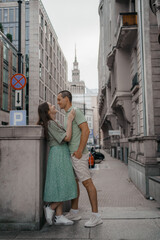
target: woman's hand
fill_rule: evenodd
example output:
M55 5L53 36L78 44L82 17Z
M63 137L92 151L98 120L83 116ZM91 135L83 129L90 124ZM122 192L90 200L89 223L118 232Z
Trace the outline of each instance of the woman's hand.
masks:
M68 117L69 120L72 121L74 120L76 113L74 109L72 109L69 114Z

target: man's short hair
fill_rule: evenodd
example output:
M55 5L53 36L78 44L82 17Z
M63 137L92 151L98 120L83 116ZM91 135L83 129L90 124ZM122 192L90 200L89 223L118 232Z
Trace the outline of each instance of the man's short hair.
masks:
M57 93L62 95L62 98L68 97L69 101L72 102L72 96L71 92L70 92L67 90L62 90L64 91L59 91L61 92Z

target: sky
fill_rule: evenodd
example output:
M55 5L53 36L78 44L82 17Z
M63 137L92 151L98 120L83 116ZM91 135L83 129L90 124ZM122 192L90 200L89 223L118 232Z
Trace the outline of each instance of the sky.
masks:
M55 31L58 37L58 41L64 55L68 63L68 80L71 81L71 72L73 68L73 64L75 57L75 44L76 46L77 60L79 64L80 76L80 80L83 80L85 83L87 88L92 89L98 88L98 72L97 68L98 62L99 35L99 19L98 10L99 0L41 0L44 6L52 24Z

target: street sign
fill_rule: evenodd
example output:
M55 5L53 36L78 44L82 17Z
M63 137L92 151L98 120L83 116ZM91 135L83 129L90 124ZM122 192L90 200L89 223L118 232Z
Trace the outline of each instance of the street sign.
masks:
M13 111L15 110L11 111L10 112L10 125L13 126L25 126L26 124L26 110L21 110Z
M15 93L15 107L21 107L22 105L22 90L16 90Z
M26 77L22 74L18 73L18 74L13 75L10 82L11 86L16 90L20 90L24 88L26 85Z
M111 136L116 135L120 135L120 130L109 130L109 135Z

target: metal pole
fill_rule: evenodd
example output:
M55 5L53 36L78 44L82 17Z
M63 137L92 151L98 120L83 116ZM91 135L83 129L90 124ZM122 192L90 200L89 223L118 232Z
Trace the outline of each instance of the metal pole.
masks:
M18 54L17 52L18 60L18 73L22 73L21 61L22 57L21 48L21 8L22 0L19 0L17 1L18 5ZM19 92L21 99L21 106L17 107L17 110L21 110L23 107L23 90L20 90ZM15 94L18 94L18 91L16 90L17 93Z
M18 2L18 12L19 18L18 27L19 25L18 30L18 54L17 52L18 58L18 73L21 73L21 69L22 71L21 66L21 59L22 55L21 50L21 7L22 1L20 0L16 1Z

